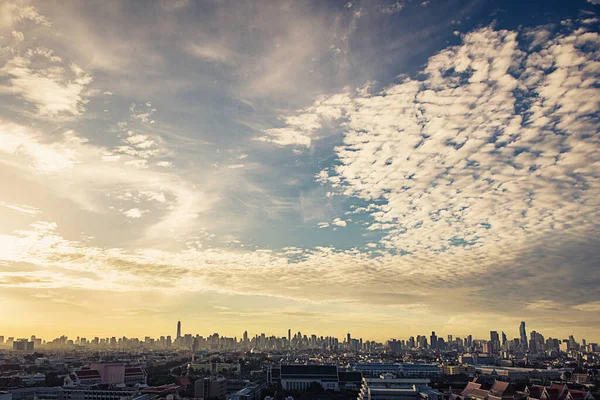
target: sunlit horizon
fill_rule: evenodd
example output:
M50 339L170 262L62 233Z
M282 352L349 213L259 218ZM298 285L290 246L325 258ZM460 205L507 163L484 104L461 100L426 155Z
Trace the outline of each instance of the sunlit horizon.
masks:
M509 339L517 337L520 320L547 337L563 339L571 335L600 343L600 38L597 0L512 2L452 0L352 1L72 1L0 0L0 334L17 337L99 336L134 337L173 335L175 323L181 319L187 334L239 336L245 331L282 337L289 330L322 336L353 336L376 341L430 334L488 337L491 330L505 331Z

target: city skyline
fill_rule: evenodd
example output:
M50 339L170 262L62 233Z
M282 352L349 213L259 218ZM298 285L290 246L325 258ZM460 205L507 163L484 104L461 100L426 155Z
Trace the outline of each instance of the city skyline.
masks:
M185 321L182 331L285 333L291 326L342 338L346 333L381 341L420 332L487 337L490 330L520 338L519 323L527 320L527 328L562 339L572 334L600 343L600 21L598 0L546 1L452 0L251 0L150 0L146 1L0 0L0 329L13 336L107 335L134 336L173 334L173 319Z
M511 331L506 329L488 331L487 337L477 337L470 333L462 336L456 335L452 332L443 332L435 329L429 332L414 332L408 336L404 337L397 335L385 339L356 336L349 332L340 335L316 333L311 331L295 330L289 328L279 335L275 333L263 330L259 332L249 332L245 330L240 334L223 333L215 332L209 333L203 332L206 336L197 332L186 332L183 328L181 321L177 321L175 332L159 334L155 336L144 334L140 336L114 335L91 335L87 337L83 335L61 335L51 338L43 338L34 334L30 334L22 336L9 335L4 332L0 332L0 338L5 342L9 337L15 340L33 338L41 339L45 341L54 340L61 337L67 337L72 340L82 338L89 340L96 338L106 339L111 338L143 339L148 338L156 339L161 338L170 338L175 344L178 339L182 340L186 337L202 337L209 338L214 335L219 335L220 337L235 338L240 342L247 337L251 339L262 336L291 340L293 334L294 339L300 332L305 336L327 337L341 339L341 343L349 342L349 338L384 343L390 340L404 340L421 336L425 338L425 342L429 341L429 346L435 342L432 335L443 340L447 337L450 342L450 338L464 340L469 339L473 341L494 341L494 334L496 340L500 341L499 331L502 335L502 343L518 340L524 349L528 349L531 334L541 333L534 329L527 332L525 321L521 321L518 329L519 335L512 336L504 334ZM549 334L545 339L557 339L561 341L575 337L576 333L563 337L553 337ZM575 339L590 343L594 341L581 336ZM520 334L525 331L525 335Z

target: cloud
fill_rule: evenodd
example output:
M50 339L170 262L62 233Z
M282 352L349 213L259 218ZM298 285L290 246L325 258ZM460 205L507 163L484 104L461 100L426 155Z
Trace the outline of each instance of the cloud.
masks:
M338 226L341 227L345 227L347 224L347 222L339 218L335 218L332 223L332 225Z
M557 311L563 308L563 305L555 301L551 300L538 300L528 304L524 307L528 310L537 311Z
M147 198L166 204L167 207L161 210L159 220L147 228L146 234L149 238L172 234L175 230L182 234L193 227L192 222L212 201L201 192L193 189L192 185L173 174L156 171L150 168L145 159L134 159L128 155L108 161L105 156L111 153L105 148L94 145L70 130L51 138L28 127L14 123L0 123L0 152L5 160L20 168L23 174L41 186L49 188L56 196L69 199L83 209L98 213L109 212L105 197L98 197L98 192L118 192L125 188L129 191L137 191ZM130 167L125 174L124 167Z
M85 109L86 100L85 93L86 86L90 84L92 80L91 75L84 71L75 64L71 64L67 69L59 66L49 66L45 68L34 64L32 56L27 55L23 56L16 56L9 60L0 70L0 76L6 76L10 85L0 86L0 93L16 94L29 103L35 105L40 116L48 117L67 116L80 116Z
M393 3L385 6L381 7L381 12L388 15L392 15L397 13L399 12L405 7L406 3L397 1Z
M577 305L573 307L575 310L587 312L600 312L600 301L595 301L593 302L585 303Z
M345 92L337 95L319 97L312 105L302 110L295 115L284 118L286 126L282 128L272 128L263 130L263 135L254 139L267 142L282 146L293 146L310 147L312 140L320 138L316 134L327 124L337 120L343 117L345 112L346 107L352 104L349 92Z
M27 215L34 216L39 214L43 212L42 211L34 207L23 205L8 204L2 201L0 201L0 205L13 210Z
M448 48L431 57L423 70L424 80L407 79L373 96L341 94L317 99L313 105L285 118L288 126L278 129L295 131L311 138L321 126L320 121L340 119L344 134L343 144L336 148L337 163L333 168L321 171L318 180L327 183L343 194L371 202L373 222L369 228L388 231L381 244L404 251L451 252L461 249L485 246L491 250L559 230L576 233L599 221L596 199L600 192L598 169L600 154L589 132L595 132L598 122L598 102L583 100L599 98L592 86L598 83L599 73L592 65L598 62L600 37L582 28L565 35L558 34L542 49L526 54L518 49L518 33L484 28L462 36L463 44ZM555 65L555 71L546 72L549 65Z
M132 208L122 213L125 215L129 218L138 219L136 218L141 218L144 212L137 208Z
M151 103L147 102L146 104L140 105L136 105L136 103L132 103L130 107L130 115L133 120L137 120L143 123L149 123L151 124L155 122L151 117L156 112L156 108L152 107ZM140 110L141 107L144 110Z
M44 16L39 13L38 9L32 6L19 4L17 2L7 1L0 4L0 27L0 28L9 27L25 21L31 21L39 25L48 27L53 24Z
M236 64L239 58L238 54L225 46L217 43L211 43L209 44L205 43L189 43L183 48L186 52L197 58L205 61L214 62L233 65Z

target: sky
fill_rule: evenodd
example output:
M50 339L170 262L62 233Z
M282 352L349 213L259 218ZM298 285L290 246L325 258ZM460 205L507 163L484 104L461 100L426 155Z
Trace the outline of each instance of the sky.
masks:
M506 2L487 0L275 1L179 0L103 2L0 0L0 335L20 337L173 335L179 319L184 333L240 336L244 332L282 336L291 331L381 340L431 332L487 338L490 330L505 331L509 338L517 337L520 320L546 336L600 341L600 0Z

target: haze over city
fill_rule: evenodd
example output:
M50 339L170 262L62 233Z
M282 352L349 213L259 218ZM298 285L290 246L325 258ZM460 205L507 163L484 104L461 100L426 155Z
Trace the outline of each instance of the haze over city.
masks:
M184 321L185 333L238 337L245 331L281 338L289 331L344 338L347 334L379 342L432 333L490 340L490 331L505 331L509 341L519 337L519 323L552 338L600 341L600 46L598 0L546 1L425 0L377 1L132 1L0 0L0 335L7 337L156 337L173 335L176 321Z

